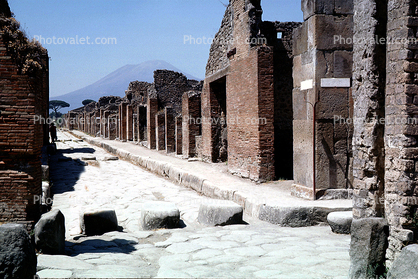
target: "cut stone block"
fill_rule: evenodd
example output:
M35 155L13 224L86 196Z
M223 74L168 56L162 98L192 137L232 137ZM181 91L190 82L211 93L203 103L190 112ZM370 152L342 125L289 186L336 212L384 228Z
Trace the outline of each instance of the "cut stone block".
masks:
M352 211L340 211L338 212L332 212L328 214L327 219L328 222L331 228L334 233L345 234L350 234L353 217Z
M32 244L29 236L24 226L19 224L7 224L0 226L0 272L1 278L7 279L20 278L35 278L37 263L37 259L34 246Z
M83 213L80 217L80 227L83 233L89 236L96 235L100 235L112 231L118 231L118 223L116 214L114 210L101 210L99 211L87 211Z
M241 224L243 221L243 208L239 205L231 201L218 200L207 203L201 204L199 210L198 216L198 220L201 224L213 226L221 226L235 224Z
M403 248L399 256L395 260L391 268L388 273L388 279L412 278L416 278L418 271L418 244L413 244L407 246Z
M141 213L140 222L141 227L145 230L152 230L164 228L174 228L178 227L180 219L180 212L176 205L172 203L157 201L153 202L148 202L144 203Z
M65 250L65 219L63 214L57 209L50 212L43 214L40 219L35 226L35 244L38 250L45 254L64 254Z
M352 221L351 234L350 254L351 264L349 274L349 278L355 279L362 278L367 278L370 267L376 268L375 273L377 275L382 275L385 271L385 254L388 244L389 227L387 221L383 218L364 218L360 219L355 219Z

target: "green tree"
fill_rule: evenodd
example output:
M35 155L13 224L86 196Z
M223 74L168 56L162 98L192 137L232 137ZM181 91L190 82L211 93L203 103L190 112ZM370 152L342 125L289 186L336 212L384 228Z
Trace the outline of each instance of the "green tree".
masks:
M62 108L70 107L70 103L69 105L67 102L59 100L52 100L50 101L49 102L49 109L53 110L55 115L57 115L59 110Z
M85 106L89 104L90 103L95 102L95 101L90 99L86 99L82 101L83 106Z

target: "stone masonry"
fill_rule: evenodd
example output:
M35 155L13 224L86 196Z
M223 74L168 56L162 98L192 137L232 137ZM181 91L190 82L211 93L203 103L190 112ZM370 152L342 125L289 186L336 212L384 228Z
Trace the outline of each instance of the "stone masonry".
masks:
M306 197L316 197L319 190L334 189L351 189L351 175L352 155L351 148L352 126L345 121L335 121L335 118L345 120L351 117L351 106L352 45L333 43L334 37L337 34L344 38L352 38L353 16L353 7L350 1L307 1L302 1L302 10L304 14L304 24L294 31L294 60L293 75L294 79L293 100L293 126L294 154L293 163L295 187L294 193Z

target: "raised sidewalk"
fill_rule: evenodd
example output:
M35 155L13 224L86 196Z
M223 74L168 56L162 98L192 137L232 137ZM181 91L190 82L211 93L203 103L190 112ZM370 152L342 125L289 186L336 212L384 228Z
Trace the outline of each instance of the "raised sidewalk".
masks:
M177 183L193 189L203 195L216 199L232 200L242 206L247 214L265 221L275 224L294 227L309 226L325 223L328 212L352 210L352 200L323 200L311 201L291 196L290 191L292 181L277 181L260 184L229 174L225 163L212 164L193 160L187 160L167 154L163 151L152 150L131 142L123 142L115 140L107 140L102 138L90 136L80 131L72 130L73 135L89 143L103 148L109 152L121 158Z

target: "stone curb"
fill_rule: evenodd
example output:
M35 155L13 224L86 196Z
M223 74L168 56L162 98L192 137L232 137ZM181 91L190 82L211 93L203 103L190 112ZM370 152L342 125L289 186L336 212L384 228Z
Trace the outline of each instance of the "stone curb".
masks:
M242 207L245 213L251 216L270 223L283 226L300 227L317 225L321 223L327 223L327 214L334 211L345 211L349 208L343 208L301 207L284 208L265 204L260 204L253 201L250 194L232 190L221 189L211 182L207 180L178 168L171 164L157 161L145 156L135 155L125 150L119 148L115 148L108 144L99 140L93 138L80 136L69 131L72 135L85 141L93 145L100 147L124 160L128 161L160 176L165 177L172 181L192 189L205 196L216 199L230 200L233 201ZM289 215L289 211L293 213ZM303 221L299 220L301 217Z

